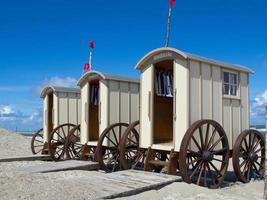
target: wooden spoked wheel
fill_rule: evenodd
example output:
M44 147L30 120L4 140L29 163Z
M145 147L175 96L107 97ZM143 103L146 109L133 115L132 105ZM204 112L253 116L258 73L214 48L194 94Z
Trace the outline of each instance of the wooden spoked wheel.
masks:
M48 144L49 153L51 157L51 159L55 161L64 160L66 159L65 150L65 145L67 137L71 129L75 127L76 125L68 123L67 123L59 126L53 130L49 137Z
M120 162L120 153L119 144L122 136L125 131L129 125L130 124L124 123L118 123L111 125L104 130L100 136L98 142L96 150L96 154L95 161L96 159L99 163L101 169L106 171L107 172L113 172L118 170L121 169Z
M211 188L218 188L224 179L227 171L230 156L228 140L224 130L217 121L209 120L199 120L192 125L187 131L183 138L180 149L179 160L179 164L180 172L185 182L189 183L193 183L199 185Z
M233 167L236 175L239 180L243 182L249 182L251 178L262 178L264 174L265 164L264 166L265 160L265 141L263 135L259 132L255 130L244 130L238 137L234 145L233 152Z
M136 129L136 128L139 124L139 121L137 121L129 125L125 132L123 133L120 144L120 161L122 169L128 169L132 168L133 164L136 164L134 163L139 161L137 160L140 153L139 144L139 135Z
M43 129L41 129L37 131L33 136L31 142L31 150L34 155L39 153L42 152L44 146L43 133Z
M67 159L80 159L82 147L84 146L80 143L80 125L78 125L71 129L67 137L65 147L65 151Z

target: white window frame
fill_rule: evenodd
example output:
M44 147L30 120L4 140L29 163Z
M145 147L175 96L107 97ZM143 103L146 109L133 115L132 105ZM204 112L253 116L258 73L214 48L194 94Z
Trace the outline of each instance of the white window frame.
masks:
M239 99L240 99L240 84L239 73L235 71L229 70L227 70L223 69L222 72L222 94L224 98ZM234 84L231 84L230 82L230 74L235 74L237 79L236 82L237 80L237 85L236 83L237 88L236 95L231 95L230 92L230 86ZM229 86L229 94L224 94L224 84L228 84ZM229 83L225 83L224 80L224 73L229 73Z

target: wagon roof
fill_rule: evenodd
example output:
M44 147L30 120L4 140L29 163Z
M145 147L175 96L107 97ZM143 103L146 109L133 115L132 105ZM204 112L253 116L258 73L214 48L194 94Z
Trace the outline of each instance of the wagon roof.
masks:
M104 73L103 73L96 71L93 70L86 73L82 76L78 82L78 86L80 86L85 82L91 79L98 79L113 80L125 82L131 82L138 83L140 82L139 79L131 77L115 75Z
M144 64L146 61L155 55L160 53L169 52L173 52L179 55L185 59L189 59L207 63L222 67L239 71L242 71L250 73L254 73L250 68L240 65L236 64L224 63L226 62L219 61L196 55L189 53L184 52L174 48L165 47L163 48L159 48L152 51L147 54L137 63L136 68L137 69L141 70L145 67Z
M80 93L80 89L75 87L65 87L51 86L47 86L46 88L45 86L41 92L41 98L43 98L49 93L59 92L72 93Z

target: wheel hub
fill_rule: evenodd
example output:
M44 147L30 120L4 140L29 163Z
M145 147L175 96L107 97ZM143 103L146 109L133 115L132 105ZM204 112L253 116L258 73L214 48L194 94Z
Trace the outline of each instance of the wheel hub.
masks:
M249 153L249 160L254 162L255 161L258 159L258 155L256 153L252 152L253 153Z
M208 151L204 151L202 154L202 157L204 161L209 162L213 160L214 154L213 156L212 152Z

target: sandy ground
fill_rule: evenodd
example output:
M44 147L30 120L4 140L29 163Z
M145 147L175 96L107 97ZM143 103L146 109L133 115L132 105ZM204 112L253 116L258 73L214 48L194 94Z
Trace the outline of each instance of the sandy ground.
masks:
M0 163L0 200L21 199L67 199L94 199L94 195L86 185L83 187L78 187L72 182L67 180L76 177L83 177L102 173L101 172L91 171L81 171L77 170L64 172L57 172L41 174L39 173L32 174L16 170L21 166L27 166L42 163L42 161L32 161L28 162L4 162ZM120 199L130 200L139 199L153 199L157 200L162 199L166 200L181 199L190 200L197 199L201 200L218 199L242 199L247 200L262 199L264 183L263 181L251 181L249 184L235 183L233 179L233 185L221 189L211 190L191 184L181 183L174 183L157 190L153 190L129 197L119 198ZM31 154L30 147L30 138L19 135L0 129L0 158L6 156L27 155Z

